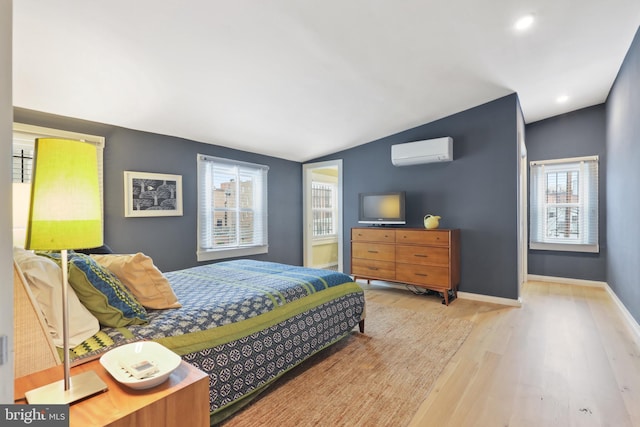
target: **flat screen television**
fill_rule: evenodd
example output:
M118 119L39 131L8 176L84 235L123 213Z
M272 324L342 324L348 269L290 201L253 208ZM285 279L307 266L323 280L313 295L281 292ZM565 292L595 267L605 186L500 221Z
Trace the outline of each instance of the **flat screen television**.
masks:
M359 214L358 223L375 225L379 226L405 224L405 192L380 192L376 193L359 193Z

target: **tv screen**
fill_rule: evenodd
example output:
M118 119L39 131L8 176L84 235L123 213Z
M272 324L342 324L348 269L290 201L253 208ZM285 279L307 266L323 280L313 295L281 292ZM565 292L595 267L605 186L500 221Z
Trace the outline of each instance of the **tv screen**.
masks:
M405 192L384 192L382 193L360 193L359 198L359 223L364 224L382 225L405 224Z

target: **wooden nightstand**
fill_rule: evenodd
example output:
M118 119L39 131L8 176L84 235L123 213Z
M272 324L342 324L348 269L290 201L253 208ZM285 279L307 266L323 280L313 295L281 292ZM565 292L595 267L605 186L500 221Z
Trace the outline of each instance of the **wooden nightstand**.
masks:
M91 370L95 371L108 386L109 390L70 405L70 426L118 426L137 427L146 426L151 427L174 426L209 426L209 377L203 372L183 361L177 369L172 373L167 381L155 387L145 390L134 390L122 385L112 378L97 359L87 363L71 368L71 375ZM45 385L63 378L63 367L59 365L15 380L14 393L16 401L23 398L26 391Z

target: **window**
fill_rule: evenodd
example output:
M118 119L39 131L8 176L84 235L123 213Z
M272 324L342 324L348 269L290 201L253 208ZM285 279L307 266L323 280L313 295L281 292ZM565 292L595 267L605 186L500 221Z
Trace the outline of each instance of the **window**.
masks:
M27 141L23 141L14 134L12 152L12 183L30 183L32 174L34 151L35 139L33 138Z
M12 179L14 183L30 183L32 170L35 141L38 138L60 138L76 140L87 142L95 145L97 149L97 155L99 179L100 190L102 195L103 187L103 151L105 144L105 139L104 137L35 126L17 123L13 124L13 158Z
M198 248L197 255L198 261L210 260L264 253L268 253L267 218L267 166L241 162L198 154Z
M313 181L312 186L311 199L313 219L313 239L331 238L336 237L336 218L337 196L337 184L323 182Z
M530 214L530 248L534 249L599 253L598 232L598 156L530 162L531 189L530 194L531 201Z

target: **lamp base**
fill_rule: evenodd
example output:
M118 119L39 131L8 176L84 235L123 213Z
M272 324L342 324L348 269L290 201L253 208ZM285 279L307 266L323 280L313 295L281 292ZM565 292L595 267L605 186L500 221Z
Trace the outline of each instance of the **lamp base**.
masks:
M25 396L29 404L69 404L100 392L106 391L108 387L98 375L93 371L88 371L70 377L70 385L68 390L64 390L64 379L26 392Z

